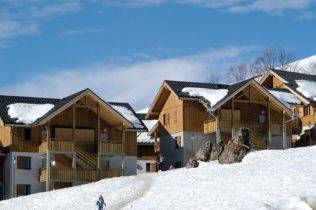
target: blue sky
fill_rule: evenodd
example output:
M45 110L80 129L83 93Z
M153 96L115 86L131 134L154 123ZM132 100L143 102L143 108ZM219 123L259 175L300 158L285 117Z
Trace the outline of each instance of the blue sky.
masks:
M251 1L245 0L158 0L72 1L0 0L0 94L6 94L61 97L83 88L89 87L107 100L129 101L137 108L148 106L152 100L163 79L170 79L200 81L207 81L213 73L225 79L225 71L231 64L249 60L257 55L260 50L267 47L284 47L292 51L298 59L316 54L315 46L316 28L316 3L312 0L255 0Z

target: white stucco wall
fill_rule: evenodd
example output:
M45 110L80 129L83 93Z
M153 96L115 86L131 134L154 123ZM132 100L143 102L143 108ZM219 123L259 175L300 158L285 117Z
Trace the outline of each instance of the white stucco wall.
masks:
M42 164L42 156L37 153L15 152L11 152L6 155L5 162L5 196L7 197L11 197L16 195L16 185L18 184L22 184L31 185L31 194L33 193L37 193L43 191L44 184L39 182L39 169L41 168ZM14 159L18 156L22 156L31 157L31 170L17 169L17 167L16 162L14 165Z
M146 165L147 163L154 164L157 162L153 159L151 161L151 159L149 160L137 160L137 174L149 173L147 172L146 171Z

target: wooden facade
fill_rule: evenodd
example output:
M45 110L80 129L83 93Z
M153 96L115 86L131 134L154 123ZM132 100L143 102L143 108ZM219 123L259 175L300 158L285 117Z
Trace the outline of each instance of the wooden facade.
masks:
M79 99L72 102L68 105L64 105L59 112L46 120L36 125L17 126L11 125L10 126L4 125L0 126L0 141L3 147L7 147L9 151L16 152L25 152L38 153L43 156L43 166L39 171L39 182L46 182L46 191L55 188L54 184L59 187L65 183L86 182L123 175L123 162L118 167L112 168L107 164L101 163L106 158L117 156L123 161L123 156L137 156L137 130L134 130L131 123L111 116L115 115L113 110L108 110L103 104L96 100L88 94L84 94Z

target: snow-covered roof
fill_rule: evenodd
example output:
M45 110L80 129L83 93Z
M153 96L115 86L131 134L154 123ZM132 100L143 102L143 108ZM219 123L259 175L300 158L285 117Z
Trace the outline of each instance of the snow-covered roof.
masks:
M15 103L7 106L8 108L8 114L11 118L15 119L15 122L20 123L26 124L30 124L34 122L38 119L43 116L53 108L55 106L52 104L37 104L19 103Z
M291 104L301 104L301 102L295 95L290 92L284 90L280 90L272 89L274 90L269 89L268 91L281 102L286 106L287 106L289 109Z
M194 97L201 97L205 99L209 102L212 107L216 104L226 96L228 92L228 89L214 89L204 88L190 87L186 87L182 89L182 92L187 93L191 96Z
M135 128L141 129L145 129L144 125L142 123L138 118L135 113L131 110L125 107L126 106L113 105L111 104L112 107L117 111L125 118L134 125Z
M154 143L154 140L149 137L151 136L148 136L148 132L143 132L142 134L141 132L137 138L137 142L139 143L152 144ZM155 126L158 121L159 120L143 120L142 122L145 124L149 131Z
M296 90L304 96L309 99L313 99L311 100L316 101L316 82L304 80L295 80L298 86L296 89Z

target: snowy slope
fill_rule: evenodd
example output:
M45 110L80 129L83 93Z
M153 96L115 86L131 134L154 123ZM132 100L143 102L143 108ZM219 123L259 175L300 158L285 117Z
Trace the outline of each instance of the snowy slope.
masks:
M90 184L61 190L21 197L0 202L0 209L85 209L96 209L95 203L100 193L104 196L108 209L233 209L310 209L305 201L315 202L316 190L316 146L284 150L271 150L256 152L247 155L242 163L227 165L221 165L216 162L208 163L202 163L198 169L179 169L166 172L127 177L109 179Z
M289 66L288 70L295 70L297 72L309 74L316 74L316 55L314 55L309 57L290 63Z

